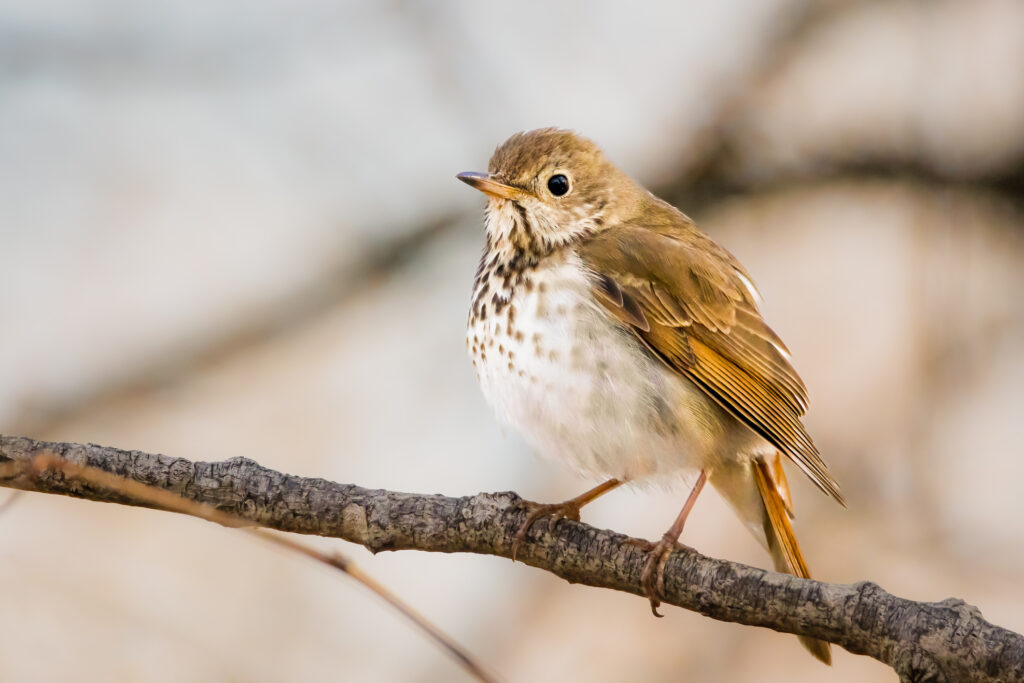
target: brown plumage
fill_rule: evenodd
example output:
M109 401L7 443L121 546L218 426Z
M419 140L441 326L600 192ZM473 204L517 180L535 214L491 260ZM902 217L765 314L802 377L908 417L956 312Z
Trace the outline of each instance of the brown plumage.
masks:
M647 210L613 230L605 231L581 243L577 249L584 263L597 274L595 292L606 309L634 331L655 355L704 389L718 404L793 460L821 489L843 503L843 496L799 419L805 413L807 401L806 387L787 359L784 345L761 318L753 295L740 278L747 277L737 260L701 233L675 208L655 200ZM678 215L677 225L666 225L660 211ZM647 222L664 226L656 230L645 227Z
M765 509L764 530L769 550L776 570L804 578L810 578L810 574L798 543L790 521L792 514L792 504L789 499L788 485L777 454L772 462L762 459L755 462L755 481ZM800 636L800 643L817 658L828 665L832 662L829 643L817 639Z
M809 575L791 526L792 503L778 453L786 455L825 492L843 504L839 488L801 422L808 403L806 387L789 361L789 351L761 317L751 277L733 257L700 231L685 214L647 192L614 166L592 142L566 130L546 129L515 135L495 151L487 173L465 173L458 177L488 195L486 244L475 281L466 339L483 391L500 416L517 427L537 449L608 481L572 500L533 509L516 541L521 543L534 519L545 514L577 518L582 505L625 482L698 472L697 484L670 530L653 546L643 580L653 608L657 607L663 566L705 481L710 481L770 551L777 569L805 577ZM818 659L830 660L827 642L803 642Z

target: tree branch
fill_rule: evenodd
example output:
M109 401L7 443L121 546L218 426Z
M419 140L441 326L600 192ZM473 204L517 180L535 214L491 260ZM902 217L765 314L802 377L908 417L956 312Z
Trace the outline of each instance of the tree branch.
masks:
M412 549L435 552L464 552L511 557L512 541L526 514L519 497L511 491L455 498L377 490L280 473L243 458L209 463L93 445L44 442L0 435L0 460L28 463L41 454L54 453L76 464L93 467L176 494L268 528L339 538L362 545L373 551ZM689 549L674 552L666 564L664 602L718 619L828 640L856 654L868 655L892 667L904 681L991 681L1024 680L1024 637L985 621L977 609L956 598L927 604L893 596L869 581L847 586L807 580L703 556ZM552 529L544 520L533 527L516 558L572 582L643 595L640 578L646 556L637 539L564 519ZM33 476L22 473L0 482L7 487L131 505L152 506L52 470Z
M132 505L146 506L196 517L238 530L266 541L271 544L322 563L347 575L374 593L390 605L453 658L475 679L484 683L495 683L496 679L471 657L461 646L381 584L370 577L340 553L326 553L283 534L276 533L252 524L247 520L202 502L185 498L172 491L127 478L87 464L78 464L55 454L52 450L46 450L28 460L10 460L0 463L0 481L22 475L34 480L44 473L64 475L66 481L77 481L110 492L115 492L130 500ZM4 504L5 508L23 490L15 490Z

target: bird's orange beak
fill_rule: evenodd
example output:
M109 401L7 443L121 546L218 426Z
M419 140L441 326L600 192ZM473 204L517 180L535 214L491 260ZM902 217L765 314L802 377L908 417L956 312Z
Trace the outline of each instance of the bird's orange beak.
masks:
M462 172L455 177L474 188L492 197L504 199L513 200L520 198L525 192L519 188L502 183L489 174L476 172Z

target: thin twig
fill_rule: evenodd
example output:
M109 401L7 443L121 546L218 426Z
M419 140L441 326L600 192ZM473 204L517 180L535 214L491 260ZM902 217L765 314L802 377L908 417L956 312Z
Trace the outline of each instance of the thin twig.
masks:
M457 643L422 615L340 553L328 554L296 540L262 528L254 527L252 521L219 510L209 505L184 498L172 492L128 479L91 466L72 463L51 451L44 451L28 461L12 461L0 465L0 478L9 478L24 473L36 478L45 472L60 472L66 477L122 495L134 502L203 519L223 526L235 528L275 545L300 554L341 571L370 590L394 608L451 656L476 679L485 683L492 683L497 680L480 665Z
M517 533L529 511L514 493L481 494L457 498L379 490L280 473L243 458L210 463L94 445L51 443L0 435L0 461L32 462L40 453L55 453L67 460L145 483L232 515L232 524L245 523L286 531L342 538L376 551L411 549L444 553L466 552L510 558ZM986 621L977 609L958 599L922 603L892 595L872 582L844 585L803 579L712 558L689 549L673 551L665 564L663 602L719 619L830 641L855 654L866 654L894 668L903 681L963 681L987 683L1024 679L1024 637ZM640 579L647 557L640 540L566 519L555 524L545 519L532 526L517 554L518 560L575 583L645 595ZM52 472L4 479L0 468L0 485L122 504L164 507Z

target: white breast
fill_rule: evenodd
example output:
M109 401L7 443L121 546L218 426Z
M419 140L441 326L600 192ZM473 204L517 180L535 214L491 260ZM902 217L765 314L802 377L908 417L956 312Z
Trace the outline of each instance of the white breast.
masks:
M635 479L704 466L716 435L693 427L696 422L714 424L721 410L689 382L641 349L639 341L604 312L590 294L590 280L580 260L570 251L561 257L549 257L514 284L486 272L477 284L486 315L470 321L466 341L484 394L500 418L514 426L543 454L563 460L575 468L597 476Z

